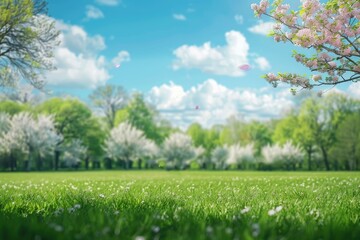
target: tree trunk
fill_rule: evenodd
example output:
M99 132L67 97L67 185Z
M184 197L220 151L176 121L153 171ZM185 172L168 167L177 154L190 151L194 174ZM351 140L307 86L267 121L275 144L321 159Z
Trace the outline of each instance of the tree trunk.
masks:
M206 170L207 166L206 162L203 162L201 168L201 169Z
M241 163L237 164L237 169L240 170L241 168L241 164L239 164Z
M130 162L128 158L126 158L125 163L125 169L128 170L130 166L129 162L130 164Z
M9 162L11 171L14 171L16 168L16 159L13 152L11 151L10 155L9 156Z
M324 163L327 171L331 170L330 169L329 161L328 160L328 156L326 151L324 147L322 146L321 145L321 149L323 156Z
M59 161L61 152L59 150L55 150L55 154L54 165L55 170L57 171L59 166Z
M33 148L31 145L28 145L29 154L28 155L28 160L27 171L30 171L31 169L32 158Z
M38 171L41 171L42 169L42 161L40 153L36 154L38 155L37 158L36 167Z
M88 170L89 168L89 158L90 158L88 154L85 158L85 169Z
M140 157L138 160L138 169L142 169L142 160Z
M311 166L312 154L312 148L310 148L312 147L308 148L307 152L308 156L308 170L311 171L312 170Z

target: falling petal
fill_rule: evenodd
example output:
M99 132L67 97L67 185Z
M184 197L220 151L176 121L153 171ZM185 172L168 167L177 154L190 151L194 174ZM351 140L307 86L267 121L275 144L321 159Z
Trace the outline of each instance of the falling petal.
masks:
M118 68L120 67L120 64L116 64L115 67Z
M250 69L250 65L246 64L239 66L240 69L246 71Z

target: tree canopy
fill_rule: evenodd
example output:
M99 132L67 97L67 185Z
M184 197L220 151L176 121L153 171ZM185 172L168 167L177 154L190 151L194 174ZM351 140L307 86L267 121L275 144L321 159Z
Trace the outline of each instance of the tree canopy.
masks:
M54 69L52 58L54 48L59 44L58 39L59 32L55 27L55 22L45 15L47 11L46 6L47 4L45 0L2 0L0 3L0 88L9 87L14 87L19 80L23 79L31 84L35 87L41 89L44 85L43 72Z

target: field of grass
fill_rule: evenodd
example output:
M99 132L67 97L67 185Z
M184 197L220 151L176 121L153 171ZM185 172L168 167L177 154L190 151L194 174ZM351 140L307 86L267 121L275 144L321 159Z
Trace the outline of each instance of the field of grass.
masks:
M198 172L188 171L181 172L147 171L109 171L103 172L33 173L0 173L0 239L137 239L317 239L360 239L360 173L345 173L247 172Z

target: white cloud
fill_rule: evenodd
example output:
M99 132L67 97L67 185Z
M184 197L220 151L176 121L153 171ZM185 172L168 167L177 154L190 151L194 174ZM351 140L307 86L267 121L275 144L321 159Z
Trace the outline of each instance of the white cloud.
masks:
M96 2L102 5L113 6L119 5L118 4L122 1L118 0L96 0Z
M360 81L353 83L348 87L348 91L353 97L358 98L360 99Z
M95 88L96 86L104 84L110 77L105 67L106 65L104 56L99 55L100 51L106 48L104 40L101 35L89 36L85 30L79 26L66 24L61 21L56 21L57 28L61 31L60 37L61 42L60 46L55 49L54 54L54 63L57 69L46 74L47 77L48 85L68 87L67 86L83 88Z
M218 83L213 79L209 79L202 83L187 90L185 90L182 86L171 83L153 87L148 93L147 98L160 112L164 118L168 119L175 125L184 129L193 122L198 122L204 126L209 127L215 124L220 124L225 122L228 117L235 115L241 115L246 119L268 119L274 117L280 117L283 112L287 111L294 106L294 98L288 89L282 91L277 93L272 93L270 89L252 90L244 89L232 90ZM195 106L199 106L200 110L196 110Z
M269 70L271 68L270 64L266 58L262 57L259 57L255 58L254 62L255 60L255 62L258 66L260 70Z
M276 23L272 22L265 22L261 20L259 20L257 25L255 25L249 28L248 30L253 33L264 35L267 35L272 31L273 27Z
M270 65L266 58L257 56L255 59L256 54L249 54L249 45L244 35L236 31L230 31L225 33L226 42L226 46L217 46L213 47L210 42L205 42L202 46L188 45L183 45L176 49L175 49L173 53L176 57L173 63L173 69L177 70L181 68L195 69L199 69L204 72L215 74L235 77L244 76L246 72L238 68L244 64L249 64L250 60L262 70L270 69ZM249 59L249 55L252 55L252 59Z
M206 42L201 46L187 45L183 45L176 49L173 53L177 57L173 64L173 69L176 70L182 68L196 68L206 72L221 75L234 76L243 76L245 73L239 69L240 65L248 63L248 59L249 45L244 35L236 31L228 31L225 35L227 45L212 47L210 42Z
M130 54L126 51L120 51L115 58L112 59L112 63L115 65L117 64L121 64L123 62L130 61Z
M185 21L186 20L186 16L182 14L173 14L173 18L180 21Z
M241 15L235 15L234 17L235 21L239 24L243 24L243 16Z
M87 5L86 8L86 18L89 19L96 19L103 18L104 16L103 12L99 9L91 5Z

